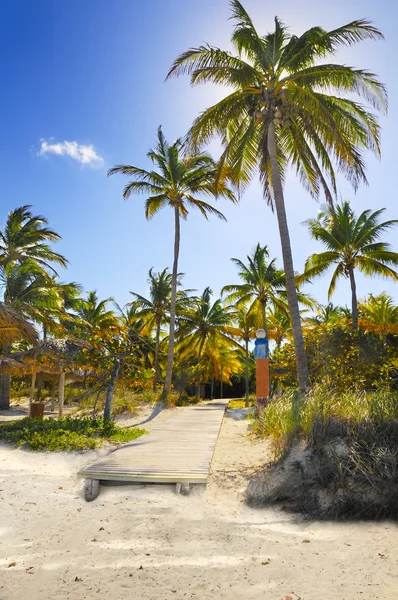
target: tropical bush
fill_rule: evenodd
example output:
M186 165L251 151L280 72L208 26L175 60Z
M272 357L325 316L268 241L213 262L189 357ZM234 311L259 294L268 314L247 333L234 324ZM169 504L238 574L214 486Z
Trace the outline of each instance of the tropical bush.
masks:
M11 423L0 423L0 440L12 443L16 445L24 445L31 450L66 451L76 451L96 448L102 445L105 441L119 443L123 443L136 439L147 432L142 429L134 428L124 429L118 426L112 421L106 421L102 418L95 418L84 417L80 418L48 419L25 418Z

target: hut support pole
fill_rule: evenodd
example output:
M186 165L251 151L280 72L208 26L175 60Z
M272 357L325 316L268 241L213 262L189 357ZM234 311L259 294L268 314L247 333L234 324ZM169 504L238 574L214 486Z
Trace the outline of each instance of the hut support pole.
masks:
M59 382L59 418L63 418L64 397L65 377L65 373L63 370L60 375Z
M33 371L32 376L31 382L31 386L29 402L29 416L31 416L31 406L33 402L35 389L36 377L36 371Z

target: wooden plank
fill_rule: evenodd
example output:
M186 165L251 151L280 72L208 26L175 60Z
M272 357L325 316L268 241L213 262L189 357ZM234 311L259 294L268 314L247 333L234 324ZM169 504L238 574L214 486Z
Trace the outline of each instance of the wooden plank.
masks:
M215 447L225 410L228 401L218 401L213 403L203 404L199 406L185 408L175 413L164 425L155 426L148 436L144 436L116 450L100 461L83 469L80 474L88 479L134 482L175 483L181 482L194 483L206 483Z

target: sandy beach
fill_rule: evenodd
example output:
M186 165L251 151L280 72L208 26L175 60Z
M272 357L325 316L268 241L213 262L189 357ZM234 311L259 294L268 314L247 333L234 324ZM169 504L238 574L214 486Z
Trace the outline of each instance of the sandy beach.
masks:
M398 529L394 523L333 523L305 522L286 513L270 509L251 509L244 505L238 493L249 476L270 458L267 443L250 441L247 436L248 420L237 420L231 411L224 420L212 465L212 472L207 489L196 487L189 497L175 495L174 486L156 485L102 486L99 498L91 503L85 503L82 493L83 481L76 475L80 468L106 453L109 449L82 454L35 453L0 445L0 600L7 600L78 600L106 597L116 600L135 598L146 600L220 599L319 600L387 600L396 598L398 591ZM168 419L167 411L157 418Z

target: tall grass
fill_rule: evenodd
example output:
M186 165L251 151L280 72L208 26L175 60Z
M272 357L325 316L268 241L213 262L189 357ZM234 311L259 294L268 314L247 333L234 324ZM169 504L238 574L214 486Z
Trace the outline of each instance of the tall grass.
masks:
M314 424L341 423L353 427L366 423L387 422L398 419L398 394L390 391L358 392L352 390L345 392L332 392L329 387L315 386L304 399L300 400L295 391L288 391L279 399L273 400L265 409L260 418L255 420L253 427L254 431L258 434L269 437L274 441L276 449L283 450L291 438L297 435L310 440L313 435Z

